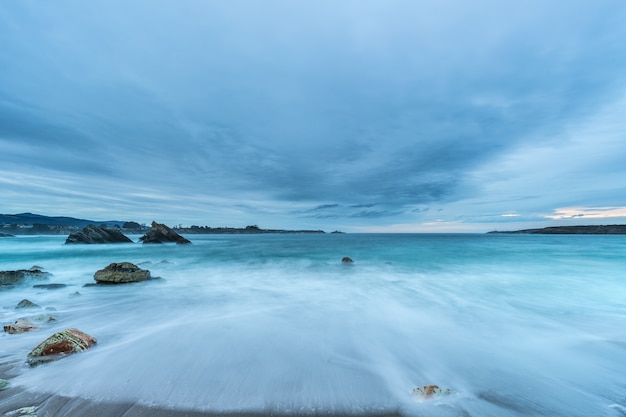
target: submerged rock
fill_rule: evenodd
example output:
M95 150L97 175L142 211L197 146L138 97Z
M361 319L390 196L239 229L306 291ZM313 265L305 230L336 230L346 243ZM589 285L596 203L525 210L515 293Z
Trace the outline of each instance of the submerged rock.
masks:
M54 334L35 347L28 355L27 362L30 366L34 366L59 359L67 355L87 350L98 342L95 338L75 328L70 328Z
M153 221L151 225L151 229L143 236L139 239L145 244L156 243L162 243L173 242L179 244L190 244L191 242L187 239L183 237L164 224L160 224Z
M37 417L37 413L38 407L36 406L27 406L29 407L24 407L14 410L7 412L3 415L7 417Z
M23 280L28 278L41 279L48 279L51 275L50 273L43 271L40 267L34 266L29 269L22 270L6 271L0 271L0 285L9 285L16 284Z
M23 299L23 300L19 302L15 308L18 309L38 308L40 309L41 307L27 299Z
M11 334L18 334L27 332L39 329L40 328L26 319L22 318L15 321L15 323L6 325L3 326L4 332Z
M113 284L137 282L144 281L150 279L151 277L150 271L142 269L129 262L124 262L120 263L112 263L103 269L98 271L94 274L94 278L97 283L108 284Z
M0 378L0 391L7 389L11 386L10 385L9 381Z
M60 283L51 283L49 284L43 284L33 285L33 288L40 289L49 289L47 290L55 289L59 289L64 288L68 285Z
M425 386L417 387L412 389L411 395L414 400L419 401L441 398L452 394L454 392L449 389L440 388L439 386L435 385L427 385Z
M41 324L49 323L57 320L56 319L56 318L50 315L46 314L39 314L37 315L25 317L21 317L20 319L25 319L30 321L33 322Z
M132 243L132 240L126 236L119 230L105 228L94 225L89 225L79 232L70 234L66 240L65 244L91 244L114 243Z
M343 263L353 263L354 261L349 257L343 257L341 261Z

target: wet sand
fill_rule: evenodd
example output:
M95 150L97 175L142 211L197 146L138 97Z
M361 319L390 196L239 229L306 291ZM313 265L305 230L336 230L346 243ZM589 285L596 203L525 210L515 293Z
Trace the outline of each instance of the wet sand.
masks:
M340 417L354 416L357 414L349 414L330 411L321 411L305 413L259 412L233 412L203 411L154 407L128 402L117 403L103 402L95 402L81 398L73 398L51 394L31 392L21 387L12 386L0 392L0 416L31 417L86 417L215 417L219 416L232 417L259 417L278 416L282 417L311 416ZM18 368L24 364L12 362L0 363L0 377L9 381L18 374ZM400 412L374 412L365 414L369 417L401 417Z

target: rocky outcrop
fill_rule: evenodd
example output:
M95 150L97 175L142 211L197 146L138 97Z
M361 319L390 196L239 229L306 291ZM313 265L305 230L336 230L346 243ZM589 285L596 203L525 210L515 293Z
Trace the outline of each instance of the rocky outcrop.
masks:
M27 270L0 271L0 285L9 285L16 284L23 280L27 278L42 279L48 279L51 275L51 274L42 270L38 267L34 266Z
M35 366L44 363L59 359L67 355L87 350L98 342L95 338L75 328L71 328L56 333L45 340L38 345L28 354L27 363L31 366Z
M183 237L164 224L160 224L153 221L151 225L151 229L143 236L139 239L145 244L174 242L178 244L190 244L191 242L187 239Z
M79 232L70 234L66 240L65 244L92 244L115 243L132 243L131 239L124 235L121 231L113 229L109 229L93 225L89 225Z
M349 257L343 257L341 261L341 262L345 264L349 264L355 262Z
M27 319L22 318L15 321L14 323L3 326L4 332L11 334L16 334L23 333L39 329L39 327L32 323Z
M124 262L120 263L113 263L101 270L97 271L94 275L95 281L100 284L114 284L138 282L147 280L151 278L150 271L144 270L129 262Z

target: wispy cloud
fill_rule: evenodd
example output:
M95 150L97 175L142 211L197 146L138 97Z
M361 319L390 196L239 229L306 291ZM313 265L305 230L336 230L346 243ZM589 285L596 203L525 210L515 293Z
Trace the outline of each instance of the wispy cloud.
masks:
M621 207L597 207L593 208L587 207L576 207L555 209L553 214L544 216L547 218L555 220L574 219L580 218L589 219L597 219L620 218L626 217L626 206Z

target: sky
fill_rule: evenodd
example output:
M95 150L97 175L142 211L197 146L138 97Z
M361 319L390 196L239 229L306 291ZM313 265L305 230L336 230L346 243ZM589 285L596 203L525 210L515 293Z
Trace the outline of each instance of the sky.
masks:
M626 223L626 3L622 0L572 0L504 2L500 0L291 0L69 1L4 0L0 5L0 214L29 212L101 220L159 221L167 224L333 230L352 232L480 232L561 225Z

